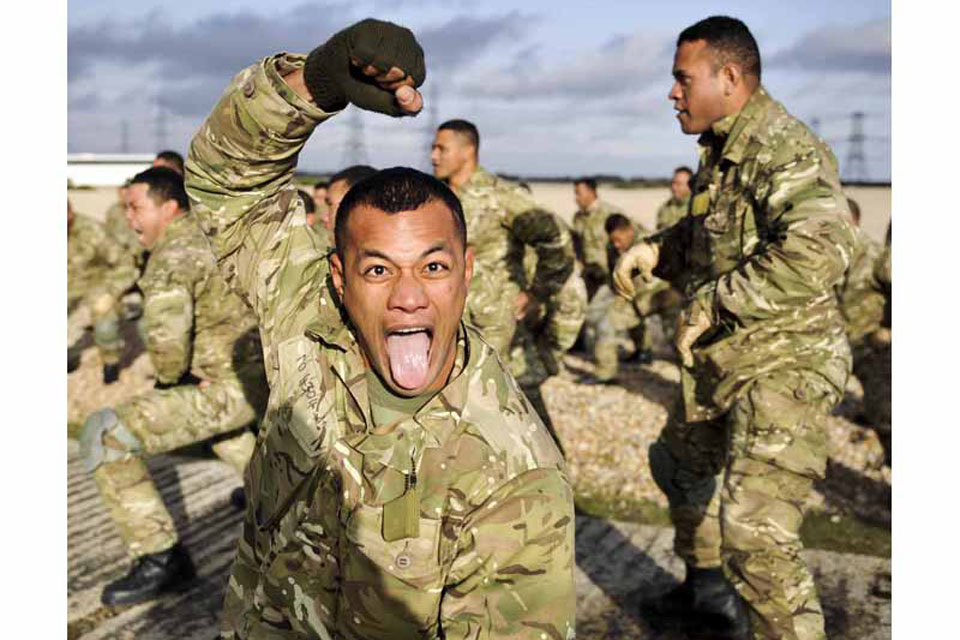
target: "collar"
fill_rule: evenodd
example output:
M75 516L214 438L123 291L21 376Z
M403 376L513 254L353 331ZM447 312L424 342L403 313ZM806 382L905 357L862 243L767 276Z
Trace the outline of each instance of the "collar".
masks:
M374 427L369 411L369 400L366 375L367 367L352 327L349 323L341 321L335 327L329 317L321 318L309 324L305 332L307 337L328 347L328 361L333 371L345 386L364 422L363 428L368 432ZM458 330L454 367L449 382L412 416L411 420L425 430L424 447L438 447L445 440L459 422L468 397L468 379L467 370L471 363L470 338L462 321ZM404 420L396 427L410 429L409 420ZM330 295L325 287L324 298Z
M749 132L773 100L761 84L747 101L741 110L723 117L712 124L710 130L701 135L698 142L702 147L712 147L722 145L721 157L735 164L739 164L743 159L750 137Z
M163 230L154 245L154 251L155 251L174 239L188 232L188 229L195 224L192 213L188 210L175 217Z
M478 164L475 170L471 175L467 182L462 185L461 190L464 190L475 187L485 187L493 185L496 181L496 176L487 170L481 165Z

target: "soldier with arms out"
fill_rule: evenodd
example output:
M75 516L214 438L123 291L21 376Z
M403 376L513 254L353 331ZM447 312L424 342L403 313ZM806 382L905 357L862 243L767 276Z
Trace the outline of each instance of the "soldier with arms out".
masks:
M130 604L148 600L189 580L194 572L189 556L180 544L174 523L150 477L143 458L225 434L231 436L213 444L214 452L242 474L255 445L253 433L242 430L261 416L266 399L266 384L255 318L220 276L206 241L189 208L182 175L165 167L154 167L134 176L128 190L128 218L142 246L152 252L146 269L138 283L145 297L140 329L157 378L154 390L88 416L80 437L86 464L134 562L129 574L105 586L101 598L105 605Z
M609 284L611 267L609 263L608 240L605 227L608 218L613 214L623 214L620 209L598 198L596 180L589 178L580 178L574 182L574 195L578 208L573 217L574 240L578 258L584 266L584 275L589 299L592 301L600 288Z
M827 455L826 418L843 394L852 359L835 290L847 269L855 241L831 150L769 95L760 83L760 56L754 39L742 21L713 16L681 32L673 64L674 83L669 95L684 133L699 134L700 163L694 181L690 212L679 223L634 246L618 261L614 278L620 291L631 294L633 269L668 280L688 295L674 339L682 360L683 419L670 420L650 452L651 472L668 497L676 533L675 549L688 565L685 583L652 606L653 612L686 626L709 628L736 638L750 638L824 639L823 615L812 576L802 560L800 535L804 502L815 480L824 477Z
M422 50L409 29L369 18L338 33L308 55L280 53L239 72L193 140L187 163L188 191L225 276L257 312L268 366L271 398L245 482L251 495L225 602L222 631L225 638L573 638L573 496L559 451L492 349L477 332L461 322L474 262L460 203L445 184L406 167L386 170L353 186L339 206L335 225L336 251L328 260L308 227L292 181L298 153L318 125L350 104L395 116L414 114L423 107L418 87L426 76Z

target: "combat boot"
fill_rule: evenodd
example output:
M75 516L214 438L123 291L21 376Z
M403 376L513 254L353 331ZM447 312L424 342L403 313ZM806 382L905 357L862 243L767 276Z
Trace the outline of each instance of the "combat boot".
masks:
M683 583L660 598L643 606L643 611L650 619L651 625L658 629L680 630L692 634L707 634L712 638L723 638L733 640L748 640L750 636L750 620L745 603L723 574L722 569L699 569L688 566L686 579Z
M142 556L136 559L127 575L107 585L101 596L101 603L109 606L135 604L151 600L162 593L175 590L192 580L196 574L191 558L185 549L178 543L166 551Z

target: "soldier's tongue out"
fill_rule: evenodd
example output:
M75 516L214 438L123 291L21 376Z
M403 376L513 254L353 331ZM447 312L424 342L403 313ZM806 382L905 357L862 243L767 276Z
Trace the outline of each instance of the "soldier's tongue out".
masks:
M387 337L387 348L389 356L391 373L394 381L401 387L405 389L415 389L423 386L427 383L428 360L430 345L430 336L425 330L412 333L398 334L392 334Z

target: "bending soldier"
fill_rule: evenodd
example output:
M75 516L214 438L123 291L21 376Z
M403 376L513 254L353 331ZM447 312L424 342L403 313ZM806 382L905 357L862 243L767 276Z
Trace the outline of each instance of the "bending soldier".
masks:
M241 474L253 451L254 435L243 429L257 421L266 399L266 384L255 318L238 297L229 291L189 207L181 175L163 166L146 170L134 177L128 191L128 217L141 245L152 253L139 285L145 296L141 332L157 376L155 390L89 416L80 437L86 464L134 562L128 574L106 586L101 597L105 605L140 603L192 579L193 569L188 553L179 543L175 525L150 477L143 458L225 434L232 436L214 443L213 450Z

